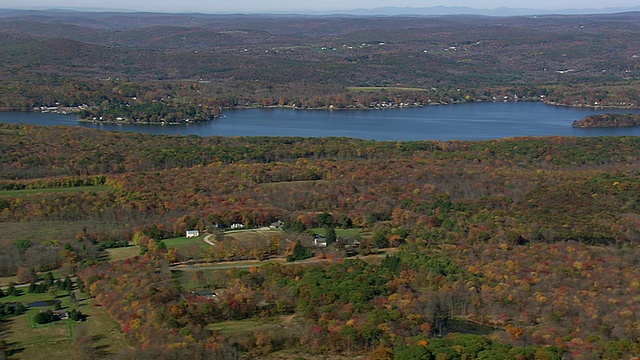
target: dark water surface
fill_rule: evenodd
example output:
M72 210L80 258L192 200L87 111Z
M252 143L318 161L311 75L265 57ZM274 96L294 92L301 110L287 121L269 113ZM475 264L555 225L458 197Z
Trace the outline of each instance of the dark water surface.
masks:
M588 129L572 128L571 123L588 115L606 113L640 113L640 110L616 109L601 110L552 106L536 102L500 103L478 103L432 106L417 108L378 110L335 110L247 109L224 110L222 118L207 123L176 125L109 124L79 123L76 116L47 113L0 112L0 122L33 124L38 125L59 125L78 126L108 130L158 134L212 136L261 136L348 137L381 140L471 140L526 136L569 136L640 135L640 127L628 128L596 128Z

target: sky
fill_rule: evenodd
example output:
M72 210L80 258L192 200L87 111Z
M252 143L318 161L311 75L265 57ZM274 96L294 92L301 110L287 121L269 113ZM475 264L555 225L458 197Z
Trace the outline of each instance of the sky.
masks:
M218 13L240 12L245 13L268 12L274 11L283 12L349 10L356 9L370 9L384 7L423 7L446 6L465 6L480 9L490 9L504 7L549 10L576 9L629 8L640 5L639 0L611 0L606 2L591 0L542 0L527 2L515 2L511 0L490 0L481 2L470 0L326 0L319 1L299 0L224 0L210 1L188 0L114 0L107 1L98 0L0 0L0 8L9 9L51 9L55 8L76 9L102 9L147 11L160 12L185 12Z

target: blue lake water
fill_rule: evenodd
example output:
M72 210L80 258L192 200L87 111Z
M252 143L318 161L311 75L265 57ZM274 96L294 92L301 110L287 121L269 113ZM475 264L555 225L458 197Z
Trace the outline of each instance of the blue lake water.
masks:
M602 110L553 106L537 102L478 103L432 106L417 108L378 110L348 110L342 111L274 109L241 109L225 110L221 118L207 123L176 125L109 124L79 123L76 116L69 115L13 112L0 113L0 122L76 126L114 131L123 131L156 134L212 136L261 136L348 137L381 140L474 140L526 136L583 136L628 135L640 136L640 127L628 128L598 128L588 129L572 128L572 122L591 114L610 113L640 113L639 109L608 109Z

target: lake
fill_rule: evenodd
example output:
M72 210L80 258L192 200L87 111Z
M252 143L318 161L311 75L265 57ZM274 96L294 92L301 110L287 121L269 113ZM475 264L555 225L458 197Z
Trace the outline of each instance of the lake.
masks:
M249 109L224 110L222 117L207 123L175 125L109 124L79 123L76 116L47 113L0 112L0 122L33 124L38 125L67 125L115 131L123 131L155 134L213 136L291 136L314 137L349 137L365 139L406 141L413 140L474 140L526 136L569 136L640 135L640 127L628 128L594 128L590 129L572 128L572 122L588 115L606 113L640 113L639 109L593 109L552 106L537 102L501 102L497 103L475 103L380 110L333 110Z

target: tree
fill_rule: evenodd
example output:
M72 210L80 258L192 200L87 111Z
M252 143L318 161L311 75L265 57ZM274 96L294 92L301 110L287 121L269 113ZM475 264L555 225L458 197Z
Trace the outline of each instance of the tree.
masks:
M159 251L165 251L167 250L166 243L165 245L164 241L161 241L157 243L156 250Z
M8 287L7 290L7 295L10 296L19 296L20 294L20 290L16 288L14 283L12 282L11 282Z
M67 275L64 280L62 284L62 290L68 291L72 291L73 289L73 285L71 280L69 276Z
M43 283L45 284L47 289L53 286L55 281L55 279L52 273L50 271L46 273Z
M323 227L331 227L333 224L332 216L328 212L324 212L322 213L317 215L316 220L318 226Z
M291 255L287 256L287 261L293 261L307 259L314 255L312 255L311 251L303 246L300 241L296 241L294 245L293 250Z
M38 324L45 324L53 322L55 318L53 312L50 310L49 310L42 312L42 311L37 313L34 317L34 321Z
M331 227L326 228L326 235L327 245L329 245L336 242L337 238L336 232L334 227L333 226L329 226Z
M297 233L301 233L305 231L308 227L299 219L297 219L292 222L286 222L285 225L285 230L291 230Z
M418 345L413 345L411 346L399 346L394 349L394 359L403 360L430 360L434 358L433 354L429 350L422 346Z
M342 228L348 229L353 227L353 222L351 218L347 216L345 216L342 221L341 224Z
M369 239L363 239L360 243L359 245L358 252L361 255L367 255L371 254L372 249L371 246L371 240Z
M37 279L37 275L35 269L31 267L20 267L17 274L18 280L21 283L28 283L33 282Z
M369 357L369 359L374 360L389 360L394 359L394 355L393 353L384 343L380 343L377 348L373 351ZM401 358L395 357L395 359L405 359L405 358Z
M382 230L376 230L371 241L373 246L379 248L387 248L389 245L389 241L386 235L386 231Z
M74 309L69 312L69 318L73 320L74 321L84 321L85 317L80 310Z

